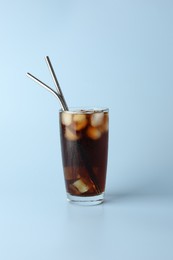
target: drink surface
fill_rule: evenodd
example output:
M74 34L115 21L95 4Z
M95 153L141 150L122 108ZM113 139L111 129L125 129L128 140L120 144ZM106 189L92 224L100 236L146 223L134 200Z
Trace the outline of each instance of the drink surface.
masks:
M107 164L108 142L108 123L109 119L107 110L89 110L85 111L81 109L80 111L72 112L64 111L60 112L60 127L61 139L62 157L64 170L64 174L67 192L72 195L79 196L92 196L100 194L104 192L105 186Z

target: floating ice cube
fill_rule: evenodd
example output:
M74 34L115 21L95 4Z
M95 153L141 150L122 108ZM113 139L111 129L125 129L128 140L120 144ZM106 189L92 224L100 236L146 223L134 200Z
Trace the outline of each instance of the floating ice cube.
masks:
M80 122L86 119L86 116L82 114L77 114L73 116L73 121L76 122Z
M101 136L101 132L98 128L90 126L88 127L86 132L88 137L94 140L96 140L100 138Z
M77 133L73 132L69 127L66 127L65 130L65 136L68 140L73 141L75 141L79 139L80 137Z
M88 122L85 115L81 114L76 114L78 115L74 115L73 118L73 126L76 131L79 131L86 127L86 126Z
M104 120L103 124L99 126L99 129L102 133L108 131L109 123L108 114L105 114L104 116Z
M103 123L104 117L104 113L102 112L98 113L95 113L91 115L91 126L95 127L99 126Z
M64 113L62 113L61 116L61 120L63 125L69 126L72 122L72 114Z

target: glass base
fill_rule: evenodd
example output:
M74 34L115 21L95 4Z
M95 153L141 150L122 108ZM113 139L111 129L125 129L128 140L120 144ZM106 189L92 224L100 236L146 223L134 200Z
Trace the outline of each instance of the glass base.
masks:
M87 197L81 196L75 196L68 193L67 194L67 200L72 203L77 205L88 206L97 205L102 203L104 199L104 193L98 194L100 195L92 196L85 196Z

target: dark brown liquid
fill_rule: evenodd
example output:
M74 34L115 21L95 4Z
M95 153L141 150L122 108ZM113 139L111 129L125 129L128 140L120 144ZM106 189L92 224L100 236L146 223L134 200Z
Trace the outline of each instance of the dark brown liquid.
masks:
M105 187L106 173L107 164L108 142L108 131L107 129L103 131L103 127L105 126L105 120L108 121L108 114L104 115L103 123L96 127L91 127L91 114L86 115L86 120L81 129L80 125L75 127L73 119L71 124L66 125L62 123L62 114L60 114L60 125L61 141L62 155L66 187L66 191L72 195L79 196L92 196L100 194L104 191ZM70 134L68 138L69 132Z

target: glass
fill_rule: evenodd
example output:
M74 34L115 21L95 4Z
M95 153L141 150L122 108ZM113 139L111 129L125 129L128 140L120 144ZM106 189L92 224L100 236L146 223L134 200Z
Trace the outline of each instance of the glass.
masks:
M71 109L68 111L64 111L60 110L60 116L59 114L60 124L61 146L65 182L67 194L67 199L71 202L81 205L94 205L102 203L104 199L104 195L106 178L108 147L108 135L109 113L109 109L99 109L96 108L92 109Z

